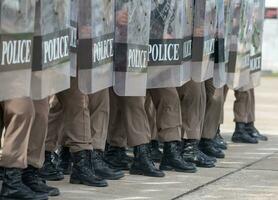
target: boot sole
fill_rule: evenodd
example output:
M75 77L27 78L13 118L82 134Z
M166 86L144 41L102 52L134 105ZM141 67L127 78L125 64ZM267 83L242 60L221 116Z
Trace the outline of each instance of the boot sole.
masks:
M106 187L109 185L107 184L96 184L90 183L86 181L83 181L75 179L70 179L70 183L73 184L83 185L97 187Z
M258 144L258 142L254 142L254 143L241 140L242 139L233 139L232 137L232 142L237 143L250 144Z
M155 175L143 172L144 171L138 170L130 170L130 174L133 175L141 175L151 177L155 177L160 178L165 177L165 174L161 175Z
M197 167L204 168L212 168L216 167L214 164L210 165L208 165L196 164Z
M191 173L196 173L197 171L197 169L188 169L188 170L176 168L169 166L160 166L160 170L167 171L174 171L178 172Z
M124 177L126 176L124 174L113 177L109 177L101 176L97 174L96 175L104 179L109 180L118 180Z

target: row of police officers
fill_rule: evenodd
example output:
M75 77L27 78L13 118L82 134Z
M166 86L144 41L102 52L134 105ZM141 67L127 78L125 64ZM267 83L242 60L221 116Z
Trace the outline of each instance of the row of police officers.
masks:
M107 180L118 180L125 176L123 170L129 170L130 174L158 177L165 177L164 171L174 171L188 173L195 173L198 167L214 168L218 158L224 158L227 145L220 133L220 126L223 122L223 108L228 89L234 90L235 96L234 110L236 127L232 138L232 142L256 143L260 140L268 140L254 127L255 115L255 103L254 88L259 85L260 80L264 10L264 0L92 0L0 0L0 39L0 121L2 136L0 165L3 182L0 195L2 199L26 199L43 200L60 194L59 189L46 185L46 180L57 181L64 179L64 175L70 175L70 183L90 186L103 187L108 185ZM132 158L127 153L127 148L134 149ZM155 162L160 163L158 168Z

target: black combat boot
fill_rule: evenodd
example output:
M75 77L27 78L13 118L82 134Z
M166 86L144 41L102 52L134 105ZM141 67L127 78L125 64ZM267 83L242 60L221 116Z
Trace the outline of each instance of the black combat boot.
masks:
M162 153L159 148L159 142L155 140L152 140L150 144L150 151L151 157L154 162L160 162L162 158Z
M252 137L246 130L245 123L238 123L237 121L235 131L232 137L232 141L236 143L244 143L257 144L258 142L258 140L257 139Z
M224 152L220 149L215 147L214 143L212 139L208 139L202 138L200 141L199 145L199 149L204 153L209 156L217 158L225 158L225 156Z
M72 171L70 179L70 183L73 184L81 184L89 186L101 187L105 187L108 186L107 182L103 179L95 175L95 172L91 163L91 156L92 154L90 150L84 150L74 153L72 153L72 157L73 163Z
M213 140L217 148L219 148L223 150L227 150L227 144L223 137L221 136L220 132L220 128L218 128L215 138Z
M141 175L153 177L164 177L165 175L161 170L157 169L155 165L151 159L150 155L149 148L148 144L144 144L142 145L141 145L134 147L134 160L131 166L130 170L130 174L137 175Z
M129 170L131 164L133 159L126 154L126 150L125 148L109 146L108 150L105 153L104 159L112 168L122 170Z
M106 163L104 159L103 152L100 150L95 150L93 151L92 152L92 165L95 171L95 174L99 177L109 180L116 180L120 179L124 177L124 174L121 170L113 169Z
M2 167L0 167L0 181L4 180L3 179L4 173L4 168Z
M34 167L29 165L25 170L24 168L22 175L22 179L23 183L33 190L33 191L41 193L45 193L49 195L47 196L59 196L60 194L60 192L58 188L48 186L46 183L46 181L39 177L38 173L38 169Z
M59 181L64 179L64 177L63 173L59 167L58 166L58 157L55 152L51 152L47 151L45 153L45 159L43 167L39 170L39 176L48 181Z
M215 167L215 162L216 160L208 156L201 151L199 149L199 141L197 140L193 140L184 140L184 145L182 153L183 159L187 161L188 162L195 163L197 167L199 167L210 168Z
M48 194L46 193L41 193L33 191L32 189L25 185L22 181L22 170L14 168L4 168L4 171L3 182L0 197L1 200L47 200L48 198Z
M179 172L195 173L197 170L194 164L190 162L186 162L182 157L178 147L178 142L165 142L164 145L163 155L160 167L160 170L164 170L171 171L173 170Z
M246 130L249 134L250 135L252 136L250 137L256 138L258 140L264 141L268 141L268 137L264 135L261 134L255 127L253 122L245 124L245 128Z
M59 154L59 164L58 166L62 171L64 175L69 175L71 173L72 165L70 149L67 147L65 147L63 146L60 151Z

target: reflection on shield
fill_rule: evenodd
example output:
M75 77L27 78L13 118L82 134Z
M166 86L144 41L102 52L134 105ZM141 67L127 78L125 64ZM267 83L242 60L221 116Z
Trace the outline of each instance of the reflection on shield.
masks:
M1 42L0 53L1 57L0 64L0 101L15 98L26 96L30 96L31 69L33 41L35 17L35 1L23 0L1 0L0 3L1 15L0 13Z
M150 27L151 0L116 0L116 24L115 33L114 71L114 81L113 87L116 94L120 96L145 96L146 92L147 84L148 51ZM127 17L127 22L121 22L122 17Z
M216 0L205 0L207 1L199 0L195 0L194 15L194 19L193 26L194 28L193 33L192 56L192 79L197 82L202 82L213 77L214 63L215 40L216 24L217 19L216 10Z
M231 27L230 47L228 69L228 78L227 85L232 89L238 89L248 84L249 83L250 63L250 56L252 33L252 18L253 12L254 0L238 1L240 0L231 0L231 8L232 16L230 21L232 28Z
M78 1L79 6L78 19L78 38L79 42L78 47L78 75L79 89L86 94L91 94L112 86L113 80L113 71L114 41L114 7L115 5L114 0L90 0L86 1Z
M70 87L70 71L69 48L69 44L70 36L69 38L70 16L70 5L71 1L65 0L50 0L48 1L40 0L36 2L35 30L33 58L32 63L32 72L31 91L33 99L41 99L62 91Z
M154 0L152 0L151 24L149 49L148 80L148 88L180 87L188 81L190 80L191 76L190 72L191 68L192 28L192 15L191 17L193 6L193 1L178 0L166 0L158 2Z

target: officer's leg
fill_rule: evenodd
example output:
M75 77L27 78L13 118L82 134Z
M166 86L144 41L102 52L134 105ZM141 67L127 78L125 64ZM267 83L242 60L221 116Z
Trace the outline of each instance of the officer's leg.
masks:
M57 163L60 163L58 155L54 152L58 149L58 142L63 132L64 118L63 110L62 106L55 95L49 98L49 104L50 108L48 118L48 124L47 135L45 145L45 159L43 167L40 170L40 176L45 179L51 181L59 181L63 179L64 179L63 170L62 172Z
M126 152L127 142L127 136L126 131L124 126L123 113L123 109L120 107L117 95L114 93L113 88L109 88L110 104L110 116L108 129L107 142L107 147L105 155L105 159L113 168L123 170L129 170L130 165L133 159L128 156Z
M203 128L203 132L201 138L202 138L200 144L202 147L203 152L211 156L218 158L224 158L225 156L224 151L223 153L222 148L226 148L226 146L221 143L216 143L214 139L216 135L221 115L221 110L223 99L223 88L218 88L220 89L215 88L213 84L213 79L212 79L205 81L206 97L206 106L204 122Z
M124 124L127 135L127 141L129 146L134 148L134 159L132 165L130 169L130 173L133 174L143 175L157 177L162 177L166 175L163 172L157 169L151 160L150 156L149 147L148 145L150 141L150 134L151 136L150 129L148 119L145 108L145 97L119 97L118 95L119 105L123 110L123 116Z
M91 123L92 145L94 149L93 153L92 162L97 176L101 177L105 179L114 180L124 177L124 173L119 170L112 169L109 164L106 163L104 157L104 153L106 142L108 130L110 106L109 103L109 89L105 89L94 94L89 95L89 104Z
M249 132L247 128L248 122L249 124L248 117L249 113L252 109L252 97L251 90L247 90L249 91L235 91L235 94L236 100L234 103L234 114L236 126L235 131L232 137L232 141L234 142L241 143L249 143L254 144L258 143L258 142L257 138L253 137L252 136Z
M46 199L48 195L44 193L37 193L27 186L22 182L22 172L27 166L27 153L30 134L33 122L35 115L35 111L32 100L29 98L19 98L6 101L1 103L1 106L3 110L3 119L5 128L4 139L3 147L1 156L0 165L4 170L3 182L1 190L1 199L7 198L24 200L26 199L30 200L41 199L41 198Z
M250 89L250 95L251 99L250 104L250 109L248 115L248 123L246 125L247 132L254 138L255 138L262 141L267 141L268 139L268 137L264 135L261 134L256 128L254 124L255 120L255 98L254 89Z
M71 78L71 88L60 93L56 95L63 107L64 113L64 132L66 140L65 145L69 147L72 154L73 164L72 172L70 179L70 183L75 184L83 184L91 186L96 186L100 187L107 186L107 182L102 179L95 176L95 173L92 167L92 151L91 136L90 117L90 113L88 107L89 100L88 96L84 94L79 90L78 86L78 82L76 78Z
M199 150L199 144L201 137L202 130L205 111L205 87L204 83L197 83L193 81L190 81L183 86L177 89L180 97L182 113L183 138L184 144L183 152L183 156L187 161L195 163L199 167L214 167L214 160L211 159Z
M177 171L188 172L196 172L196 168L194 164L186 162L181 155L179 146L181 139L181 132L182 124L181 109L179 97L176 88L163 88L159 89L151 89L150 92L156 111L157 115L157 120L158 137L159 141L164 142L164 148L163 155L160 167L160 169L165 170L169 170L173 169Z
M160 162L162 158L162 153L159 148L160 145L158 139L158 134L156 116L156 110L153 103L152 98L149 91L147 93L145 105L145 109L147 114L150 128L151 134L151 140L150 145L151 157L154 162Z
M50 196L58 196L60 193L57 188L47 186L43 178L39 178L39 170L43 165L45 157L45 143L47 132L48 121L49 105L48 98L44 98L46 99L33 101L34 106L35 110L35 119L31 130L29 142L28 147L28 167L23 170L22 181L34 191L48 194Z

